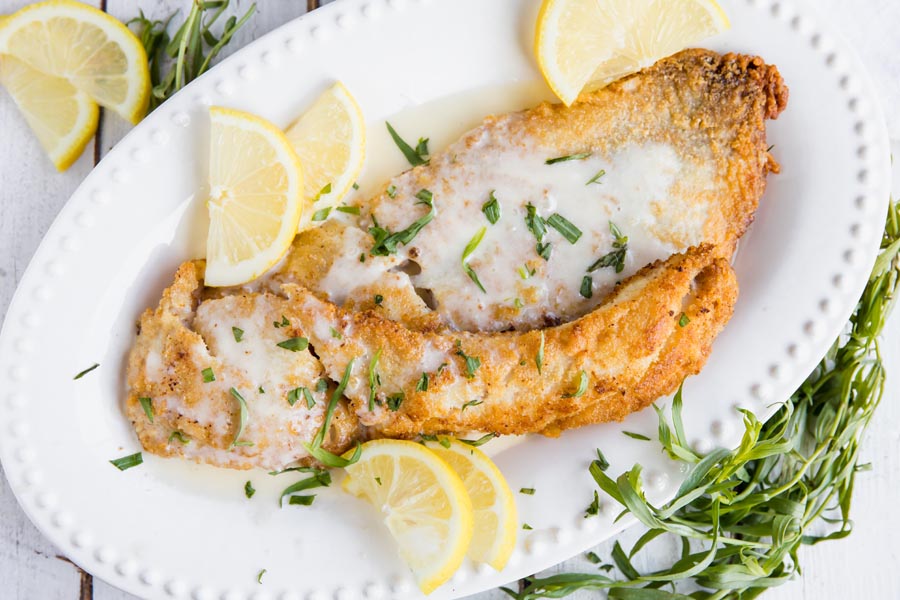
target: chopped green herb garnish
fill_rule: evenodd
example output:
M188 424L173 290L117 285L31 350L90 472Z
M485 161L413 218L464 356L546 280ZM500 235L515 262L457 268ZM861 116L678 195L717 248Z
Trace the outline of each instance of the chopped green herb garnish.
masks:
M650 438L642 434L637 433L628 431L623 431L622 433L627 436L634 439L642 441L650 441Z
M458 439L459 442L466 444L473 447L478 447L486 443L498 435L494 433L489 433L476 440Z
M232 329L233 336L235 341L237 342L241 342L243 337L244 332L242 329L233 326Z
M579 374L579 382L577 388L575 392L571 394L564 394L563 398L577 398L582 396L586 393L589 379L587 374L585 370L581 370Z
M397 189L395 185L392 184L387 187L386 192L389 197L393 199L396 198L397 193Z
M262 569L258 572L257 577L257 583L260 584L262 583L261 580L263 576L267 571L267 569Z
M394 129L389 122L386 122L386 126L389 133L394 142L412 167L428 164L428 159L427 138L420 138L417 146L414 150L408 143L404 141Z
M574 244L579 240L582 235L582 231L569 221L557 213L553 213L546 221L546 223L555 229L568 241L572 244Z
M593 564L601 564L602 560L595 552L591 551L586 553L585 556L586 559Z
M585 185L589 185L595 183L602 183L601 180L606 174L606 172L604 169L600 169L591 179L587 181Z
M518 297L514 299L513 304L516 309L520 309L524 307L523 301L519 298Z
M374 303L379 306L381 306L383 302L384 298L382 294L376 294L374 297Z
M424 436L423 434L422 438L427 441L431 441L439 443L443 447L448 449L451 447L451 443L448 437L444 436Z
M501 207L495 195L495 190L492 190L489 195L489 200L484 203L482 207L482 211L485 215L487 219L492 225L497 223L501 217Z
M338 339L342 339L344 337L343 336L340 331L339 331L333 327L330 327L330 330L332 338Z
M344 213L356 215L360 215L361 212L359 206L340 206L335 208L338 211Z
M309 344L308 339L304 337L293 337L278 343L277 346L284 349L294 352L306 350Z
M140 452L122 457L120 458L108 461L121 471L123 471L139 465L143 463L142 453Z
M201 374L204 382L209 383L215 381L216 379L213 369L209 367L202 369Z
M248 408L245 400L235 387L231 387L230 390L231 395L237 400L239 408L239 415L238 426L235 435L231 444L231 447L240 446L250 446L254 444L251 442L243 442L238 440L242 434L248 420Z
M154 423L154 414L152 404L152 399L148 397L139 397L138 400L142 408L150 423Z
M616 225L610 221L609 226L614 237L613 250L599 259L588 268L588 272L593 272L601 268L608 267L614 267L617 274L624 270L625 259L628 247L628 237L623 235Z
M430 191L423 189L415 195L421 201L416 204L426 204L429 208L428 213L416 220L405 229L394 233L379 226L373 215L373 225L368 229L375 242L369 253L376 256L385 256L395 253L398 245L408 245L422 229L433 220L435 213L433 201L433 196Z
M80 372L75 376L74 375L73 380L77 380L81 378L85 375L98 368L100 363L96 363L94 364L88 368Z
M288 467L281 470L267 472L271 476L275 476L280 475L284 473L291 472L316 473L324 472L324 470L316 467L304 466L296 466L292 467Z
M314 398L308 388L304 386L293 389L288 392L287 399L290 406L293 406L302 396L305 400L308 408L314 407L316 403Z
M481 366L481 362L480 358L467 355L461 348L461 342L457 339L457 349L456 354L464 359L466 367L466 377L470 379L474 377L476 370Z
M290 326L290 322L283 314L280 322L276 321L273 322L273 326L276 328L282 328Z
M359 256L359 261L360 263L364 263L366 259L366 257L365 253L361 253Z
M535 489L533 488L526 488L522 487L524 488L520 488L519 492L522 494L527 495L534 495L535 493Z
M690 320L688 316L683 312L682 312L679 318L678 323L679 327L684 327L690 323Z
M359 190L359 187L358 182L354 182L352 185L352 189L355 190Z
M417 383L416 388L416 392L425 392L428 390L429 382L429 377L428 373L424 372L423 371L422 375Z
M279 505L283 506L284 498L290 496L292 501L294 494L316 488L329 486L332 482L331 474L327 470L321 469L315 469L311 471L312 475L289 486L282 491L279 500ZM308 501L305 505L309 505L312 501ZM297 504L289 500L291 504ZM299 496L303 498L309 496ZM298 504L304 504L302 501Z
M536 252L540 257L546 261L549 261L550 255L551 255L552 247L549 242L543 243L536 243Z
M543 329L540 332L540 343L539 348L535 356L535 364L537 368L539 374L542 374L542 369L544 361L545 347L545 335Z
M245 482L244 488L245 496L249 499L253 497L256 492L250 480Z
M265 391L263 387L261 386L259 386L258 389L258 393L261 394L265 394Z
M177 439L180 443L185 444L190 443L190 439L182 432L178 430L174 430L176 431L172 431L168 438L168 443L171 443L173 439Z
M523 523L522 528L524 530L532 530L533 528L527 523Z
M297 495L289 497L289 505L295 505L310 506L314 501L317 495L313 494L314 495Z
M585 152L548 159L545 162L545 164L550 165L562 162L577 160L582 160L588 158L593 154L590 152Z
M376 398L376 393L377 387L381 385L381 381L380 376L377 371L378 364L382 351L380 347L370 360L368 368L369 393L368 402L368 411L374 411Z
M526 206L526 210L525 221L527 229L532 233L538 242L542 242L546 233L546 229L544 219L537 214L537 210L535 206L529 202Z
M422 138L420 137L417 144L415 150L418 155L422 157L427 157L429 154L428 144L429 142L429 138Z
M377 476L374 478L376 482L380 487L382 484L382 482L380 477Z
M329 467L343 468L358 461L361 454L361 445L357 442L354 454L348 459L334 454L322 448L326 434L330 429L335 410L348 384L355 359L351 359L346 366L341 379L330 399L326 409L324 419L311 444L301 442L307 451L320 462Z
M405 398L404 392L399 392L389 396L386 400L386 404L390 410L396 412L400 407Z
M597 469L601 471L605 471L609 467L609 463L605 456L598 447L596 450L597 455L597 459L594 460L592 464L595 464Z
M526 264L519 267L518 272L520 276L524 281L535 275L536 271L535 269L531 268Z
M479 279L476 273L468 263L468 260L470 256L475 250L482 240L486 231L486 227L482 227L468 243L463 252L462 257L462 265L464 270L469 277L478 287L484 294L486 291Z
M333 207L326 207L316 211L312 216L311 219L314 222L318 222L326 220L330 213Z
M481 404L483 404L483 400L472 400L463 404L461 408L461 412L465 411L467 408L477 406Z
M592 516L598 516L600 509L600 504L598 492L595 490L593 493L593 499L585 511L584 518L588 518Z
M316 391L320 393L321 393L327 390L328 386L328 382L327 380L323 378L318 381L316 387Z
M332 189L332 185L330 181L319 191L313 199L314 204L316 202L324 195L331 193Z
M592 298L593 292L593 288L592 290L593 282L591 275L585 275L582 280L580 291L580 295L588 299Z

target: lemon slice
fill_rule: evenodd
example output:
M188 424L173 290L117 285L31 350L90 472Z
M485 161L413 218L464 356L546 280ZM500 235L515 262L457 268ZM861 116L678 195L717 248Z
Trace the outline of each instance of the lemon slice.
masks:
M292 243L303 206L303 180L301 163L284 134L275 126L262 118L243 112L217 107L211 107L209 192L208 207L210 222L207 244L206 284L212 286L238 285L256 278L278 262Z
M50 0L25 7L4 20L0 29L0 54L12 55L38 71L67 80L99 104L113 110L132 123L136 123L145 115L149 101L150 81L147 57L143 46L137 37L121 22L101 11L73 0Z
M64 171L79 157L97 129L99 109L87 94L77 89L66 80L44 74L11 56L0 56L0 82L10 94L48 156L59 171Z
M727 30L730 26L727 16L714 0L544 0L538 17L535 50L540 69L551 88L564 103L571 104L585 87L598 88L626 75L651 65L657 61L699 41Z
M364 164L366 138L365 123L359 106L344 85L339 82L321 94L309 110L302 115L287 131L287 136L304 165L305 187L305 198L315 202L309 205L308 213L335 206L346 194L358 177ZM302 220L306 223L311 215L305 214Z
M448 580L462 563L473 534L473 518L472 505L463 483L447 463L422 445L414 442L394 440L375 440L363 444L360 461L346 468L347 477L343 481L343 490L367 500L382 512L385 523L399 545L400 554L412 571L423 593L428 594Z
M489 564L498 571L504 568L515 546L518 527L516 505L513 495L501 472L489 457L477 448L441 435L438 442L426 442L427 447L448 463L462 480L472 503L474 515L474 533L467 555L475 561Z

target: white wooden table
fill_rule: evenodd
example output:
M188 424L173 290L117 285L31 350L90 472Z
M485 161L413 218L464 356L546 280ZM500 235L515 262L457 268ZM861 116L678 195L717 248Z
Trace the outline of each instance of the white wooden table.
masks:
M858 477L853 510L856 530L848 539L804 549L800 557L805 576L766 595L767 600L887 599L900 598L900 547L893 538L900 534L900 402L900 387L892 377L900 375L900 321L895 317L883 344L889 373L889 390L864 443L864 459L872 462L873 470ZM127 125L114 115L104 114L95 140L67 173L57 175L32 137L7 94L0 92L0 316L4 315L16 285L39 242L64 202L97 162L127 132ZM133 597L91 577L66 559L32 526L18 506L4 478L0 476L0 598L14 600L124 600ZM825 18L840 23L845 35L854 43L871 71L885 106L896 155L900 154L900 4L897 0L817 0ZM237 35L228 50L233 51L258 36L320 4L315 0L258 0L258 15ZM124 21L136 15L139 7L149 16L159 18L188 5L188 0L87 0ZM551 572L590 568L582 556L555 567ZM24 0L0 0L0 14L8 13L28 3ZM507 596L497 591L480 594L479 600L498 600ZM900 197L900 166L895 166L894 197ZM234 11L243 12L251 3L247 0L234 0ZM594 549L602 557L609 557L611 542ZM625 532L622 543L630 542L636 534Z

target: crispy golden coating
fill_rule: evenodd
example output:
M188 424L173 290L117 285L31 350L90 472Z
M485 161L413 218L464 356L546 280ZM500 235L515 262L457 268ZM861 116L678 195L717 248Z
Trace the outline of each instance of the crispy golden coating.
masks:
M737 295L737 283L730 265L709 245L652 265L630 278L598 309L579 319L560 326L527 332L487 333L420 333L383 318L377 311L352 312L320 300L303 288L288 285L285 290L329 377L339 380L352 360L351 376L345 393L354 411L375 436L411 437L421 433L460 433L477 429L510 435L541 431L552 435L567 427L621 419L675 389L686 376L699 372L707 357L713 340L730 318ZM577 394L582 371L588 379L584 394ZM678 322L683 311L691 321L683 327Z
M361 277L347 277L344 283L351 297L356 297L356 281L367 281L360 296L382 295L393 298L402 288L408 311L390 317L414 327L421 321L429 331L437 326L470 331L529 330L574 319L594 309L619 278L631 275L646 264L700 244L714 244L728 257L752 220L765 187L767 173L777 167L767 151L765 123L785 109L788 92L777 69L755 57L688 49L594 93L586 93L572 106L545 103L530 110L491 117L424 164L392 178L377 196L360 203L362 215L351 229L363 232L374 221L391 231L398 231L428 212L417 196L423 188L433 193L436 216L407 246L400 246L392 257L414 264L417 270L371 281ZM276 277L296 282L341 305L341 294L323 294L337 271L352 272L357 255L343 250L334 224L320 231L306 232L297 237L289 259ZM576 246L567 244L549 229L552 252L547 260L537 257L533 233L523 225L526 204L532 204L545 219L558 210L586 231ZM577 283L587 266L611 249L607 221L615 221L632 240L630 257L621 276L604 270L594 273L595 294L591 299L580 296ZM480 209L492 189L503 208L503 218L487 228L485 238L471 262L488 292L483 293L460 267L461 252L480 226L486 224ZM547 166L545 158L591 153L587 160ZM434 313L414 299L414 287L433 296ZM600 184L586 186L584 182L601 167L607 170ZM353 250L366 253L373 243L367 234ZM519 277L515 269L524 263L534 272L527 280ZM367 261L382 265L384 257L369 257ZM523 299L524 306L513 307L513 298ZM630 177L635 168L643 177Z
M363 215L356 222L330 222L299 234L283 264L265 279L240 288L210 290L202 284L203 262L184 263L156 309L145 312L129 360L126 411L146 451L235 468L277 468L311 460L303 447L320 427L327 398L348 368L349 382L325 446L337 453L359 439L479 430L507 434L538 432L551 436L573 427L620 419L675 390L685 377L700 371L735 305L738 285L727 259L752 220L768 174L779 169L767 151L764 122L784 110L788 93L777 70L758 58L690 49L596 92L585 94L571 107L545 104L524 112L490 118L430 162L394 178L378 196L359 204ZM632 236L622 283L611 268L593 272L610 280L589 299L578 295L585 264L558 281L569 246L559 239L549 261L535 255L535 239L521 221L527 197L504 207L504 239L470 262L498 290L482 294L459 265L462 248L482 222L483 191L514 183L527 192L537 176L536 192L553 210L549 192L539 185L545 157L590 151L597 160L622 161L626 149L640 160L662 156L669 161L674 181L639 216L647 239ZM413 196L424 187L434 191L437 216L408 244L385 256L372 256L371 218L395 233L430 210ZM606 214L584 212L582 247L594 258L610 250ZM487 160L506 162L511 149L529 168L481 168ZM235 447L240 412L232 388L247 401L249 420ZM300 335L309 339L310 348L292 353L276 344ZM507 288L497 283L521 265L535 272ZM291 391L307 388L315 401L311 408L302 394L289 404ZM504 255L510 247L527 250L527 255ZM141 399L149 399L153 418L146 415ZM204 381L203 369L212 369L216 380ZM322 377L328 380L328 390L316 391ZM585 188L581 172L575 190ZM190 443L171 437L176 430ZM611 198L609 211L623 199Z
M172 286L165 291L157 309L146 311L140 320L140 330L128 360L126 413L146 451L166 456L182 456L200 462L235 468L281 468L295 461L309 462L301 442L310 442L322 423L324 406L332 389L316 391L316 383L325 376L319 361L306 350L294 352L276 346L280 341L303 334L284 299L268 294L242 294L201 301L203 262L187 262L179 268ZM325 447L340 452L358 437L357 422L340 403ZM317 404L309 409L302 394L292 407L287 401L289 391L306 385ZM249 419L238 440L239 402L230 390L234 389L247 401ZM145 412L139 398L148 398L152 408L152 421ZM275 327L284 317L292 321L288 327ZM237 335L231 327L237 327L243 332Z

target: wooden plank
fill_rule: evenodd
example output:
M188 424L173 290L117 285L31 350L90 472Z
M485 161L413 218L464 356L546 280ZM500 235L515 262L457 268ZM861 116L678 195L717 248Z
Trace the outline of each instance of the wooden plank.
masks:
M59 174L48 160L8 94L0 92L0 183L0 304L0 315L4 314L14 291L31 257L62 205L93 167L94 143L89 144L84 153L65 173ZM4 597L19 599L43 598L65 600L76 600L84 589L90 594L90 578L60 554L35 528L20 509L4 478L0 475L0 582ZM0 0L0 14L8 14L31 2L24 0ZM99 0L87 2L99 7Z

